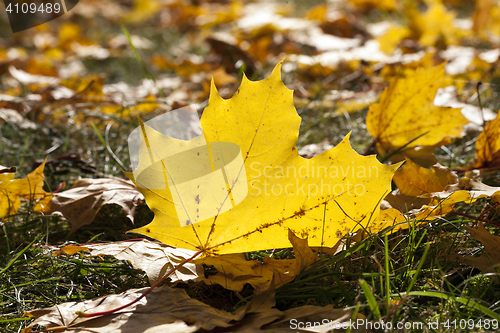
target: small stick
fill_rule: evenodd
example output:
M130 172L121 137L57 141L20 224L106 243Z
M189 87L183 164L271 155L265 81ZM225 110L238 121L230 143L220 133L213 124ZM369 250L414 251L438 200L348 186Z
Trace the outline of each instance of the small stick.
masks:
M466 217L477 221L481 221L486 223L491 224L498 226L500 226L500 224L495 222L478 217L468 214L456 211L454 211L454 210L449 213L452 214L453 214Z

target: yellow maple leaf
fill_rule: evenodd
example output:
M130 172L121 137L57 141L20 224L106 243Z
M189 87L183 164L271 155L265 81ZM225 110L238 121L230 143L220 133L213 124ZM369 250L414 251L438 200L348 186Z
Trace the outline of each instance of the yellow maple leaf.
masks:
M434 106L434 98L444 76L444 64L435 67L418 69L412 77L404 78L394 78L384 91L378 103L371 103L367 117L367 128L369 132L377 141L377 147L381 155L385 156L400 147L411 148L417 146L433 146L461 136L462 128L468 121L461 113L460 109Z
M139 165L133 173L127 173L145 197L146 202L156 215L151 224L131 231L149 236L172 246L202 251L205 255L236 253L289 246L288 229L301 238L308 237L310 246L332 246L346 234L367 226L377 219L379 202L389 191L393 174L398 165L388 166L380 164L374 156L361 157L349 145L348 136L337 146L311 159L305 159L299 156L296 148L300 119L293 105L293 92L284 85L280 77L281 62L268 78L255 83L244 78L240 87L233 97L227 100L222 99L213 84L208 106L205 109L200 123L204 134L189 141L184 141L165 136L141 122L141 146L139 150Z
M22 179L14 179L14 173L10 173L0 174L0 218L16 213L21 205L21 198L38 200L33 210L42 211L46 209L48 202L51 198L52 194L48 193L43 190L44 181L45 179L43 173L45 162L44 162L32 172Z

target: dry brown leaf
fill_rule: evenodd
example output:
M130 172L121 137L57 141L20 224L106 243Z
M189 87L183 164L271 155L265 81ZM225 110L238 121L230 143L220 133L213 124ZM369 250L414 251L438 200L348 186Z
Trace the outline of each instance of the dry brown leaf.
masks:
M455 255L447 256L450 258L479 269L484 273L495 273L494 279L498 282L500 282L498 274L500 267L500 251L499 247L500 241L500 237L492 235L489 231L484 228L483 224L480 221L477 229L475 228L464 227L476 241L481 242L484 247L484 252L479 257Z
M55 194L49 204L49 213L59 212L71 223L72 227L70 233L71 234L84 225L91 224L100 208L105 204L118 204L124 209L127 216L133 223L135 207L144 199L142 195L130 181L114 178L103 178L99 179L78 179L70 190Z
M203 332L289 332L294 319L300 322L344 323L348 324L350 319L364 319L362 315L353 318L353 311L349 309L334 309L332 304L324 307L307 305L302 307L290 309L283 312L274 308L275 302L274 296L276 291L272 283L269 288L261 293L254 296L251 302L231 313L216 309L199 301L190 298L184 290L171 288L164 286L156 289L137 303L112 315L94 318L79 318L75 312L97 312L109 310L138 297L146 288L129 290L121 294L106 296L78 303L74 302L66 303L49 308L34 310L25 314L35 319L22 333L28 333L35 324L50 328L59 327L58 332L67 333L75 332L112 333L135 333L139 332L152 333L160 332L187 333L203 330ZM327 325L323 327L316 327L315 332L331 332ZM297 332L312 331L309 329L296 329Z
M500 194L495 194L500 191L500 187L492 187L474 179L467 178L465 177L456 184L450 185L446 187L443 191L426 195L442 199L449 198L450 194L455 194L459 192L463 192L464 201L474 201L480 198L492 196L500 196Z
M75 312L79 311L92 313L110 310L129 302L140 296L148 288L132 289L120 294L105 296L77 303L73 302L65 303L48 308L31 311L26 315L38 318L26 328L23 333L30 332L31 328L36 324L46 327L62 327L67 328L59 332L74 332L77 327L82 327L81 332L118 333L138 333L174 332L185 333L194 332L200 329L211 330L216 327L228 327L232 321L241 319L245 313L234 315L214 308L189 297L184 290L171 288L164 286L155 289L148 295L133 305L112 315L94 318L79 318Z
M90 256L110 255L120 260L126 260L130 262L134 268L145 271L148 277L150 284L154 284L157 280L183 261L193 256L195 252L190 250L174 248L158 242L154 242L147 240L142 240L138 241L132 241L118 242L99 244L89 244L84 247L74 246L69 245L60 249L68 254L73 254L80 251L90 251ZM203 269L201 265L188 262L178 269L169 277L172 282L181 281L196 280L203 275Z

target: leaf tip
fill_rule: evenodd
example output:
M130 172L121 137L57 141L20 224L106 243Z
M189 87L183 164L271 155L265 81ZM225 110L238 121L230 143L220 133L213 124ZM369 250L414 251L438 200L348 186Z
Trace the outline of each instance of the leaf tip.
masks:
M222 100L222 98L219 93L215 84L214 78L212 76L211 83L209 99L209 103L211 103L218 102Z

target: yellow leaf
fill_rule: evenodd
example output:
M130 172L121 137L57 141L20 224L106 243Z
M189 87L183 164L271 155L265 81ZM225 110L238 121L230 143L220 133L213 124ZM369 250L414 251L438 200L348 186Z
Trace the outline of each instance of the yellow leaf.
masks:
M61 47L69 49L72 43L78 40L80 35L80 28L77 24L71 23L66 23L61 26L61 27L59 31L59 44Z
M348 1L354 5L355 6L364 9L374 8L378 8L388 10L394 10L395 8L395 0L350 0Z
M392 54L400 42L405 38L409 36L411 31L405 27L391 26L387 32L382 36L378 37L377 39L380 44L380 50L388 54Z
M500 35L500 8L496 1L488 0L477 0L476 3L476 7L474 12L472 16L473 24L473 29L475 33L483 37L491 37L491 33L492 34L497 36Z
M288 236L291 243L292 243L296 259L282 259L278 260L270 257L264 257L263 262L257 260L247 261L243 254L231 254L214 257L205 257L198 262L208 265L213 265L220 273L207 277L206 284L219 284L227 289L235 291L241 291L246 283L251 284L255 289L255 293L260 292L270 287L272 281L275 281L277 287L293 281L300 273L305 268L316 261L316 256L308 245L307 239L302 239L296 236L289 229Z
M387 166L378 162L375 156L362 157L349 146L348 136L337 146L311 159L305 159L299 156L296 148L300 119L293 105L293 92L282 83L279 64L268 79L253 83L244 77L241 86L231 99L223 100L213 85L208 105L205 109L201 121L203 135L187 141L166 137L141 122L141 146L139 150L139 166L130 177L143 194L148 205L156 213L152 224L131 231L152 237L172 246L202 251L206 255L236 253L289 246L287 228L301 238L308 237L309 245L331 247L346 234L367 226L377 219L380 199L388 193L393 173L399 165Z
M379 151L388 154L396 149L405 145L409 148L417 146L432 146L461 136L462 126L468 122L459 109L444 107L438 107L434 105L434 98L444 76L444 63L442 65L430 68L419 68L413 77L393 79L388 87L384 90L379 103L371 104L367 117L367 129L372 136L377 139L379 146Z
M325 4L321 4L323 5L319 5L315 6L309 10L306 14L306 18L309 20L316 20L320 22L326 22L326 16L328 8Z
M475 168L483 168L494 167L500 165L500 116L497 116L495 119L487 123L483 131L479 135L476 142L476 162L470 167Z
M89 249L90 248L81 246L75 245L69 245L62 247L60 250L69 255L73 255L79 252L84 251L89 251Z
M458 183L458 176L448 168L444 167L439 164L434 165L431 170L422 167L414 163L410 160L406 158L406 162L402 168L396 171L393 180L395 182L402 194L410 196L418 196L425 193L439 192L444 190L447 185Z
M137 23L142 22L146 20L158 12L161 7L160 1L156 0L135 0L134 8L125 18L126 22Z
M43 190L44 180L43 170L46 162L44 162L32 172L22 179L14 179L14 173L0 174L0 218L16 213L20 207L21 203L21 198L41 201L42 199L45 204L53 195ZM38 205L34 205L34 210L43 210L47 207L41 206L39 201Z
M411 30L419 35L419 42L424 46L434 46L438 41L442 40L447 45L454 45L458 43L458 37L459 33L453 22L456 17L456 13L453 11L448 11L446 7L438 0L429 1L428 7L425 13L420 13L415 11L411 12Z

